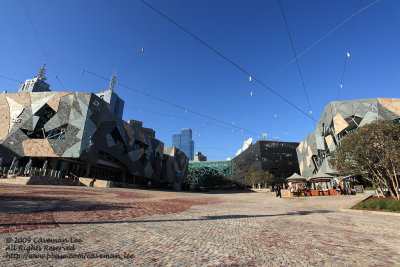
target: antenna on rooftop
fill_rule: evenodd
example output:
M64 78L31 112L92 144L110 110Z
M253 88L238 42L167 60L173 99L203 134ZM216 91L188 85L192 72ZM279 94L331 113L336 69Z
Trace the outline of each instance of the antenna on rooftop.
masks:
M42 67L40 68L38 73L37 78L44 81L48 79L45 76L46 71L45 66L46 66L46 62L44 62Z
M116 75L115 77L116 71L114 68L113 73L110 80L109 89L110 91L114 91L115 85Z

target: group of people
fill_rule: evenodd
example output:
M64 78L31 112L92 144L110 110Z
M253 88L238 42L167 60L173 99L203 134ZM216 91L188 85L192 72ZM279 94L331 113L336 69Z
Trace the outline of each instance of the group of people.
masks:
M307 193L310 192L311 189L304 184L300 184L296 183L289 186L289 191L292 193L299 192L303 192Z

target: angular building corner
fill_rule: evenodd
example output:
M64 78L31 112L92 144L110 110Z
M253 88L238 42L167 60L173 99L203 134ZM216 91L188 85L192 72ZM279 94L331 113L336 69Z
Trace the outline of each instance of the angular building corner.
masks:
M134 120L127 122L122 120L123 101L117 96L113 96L113 90L104 91L98 95L85 92L72 92L48 91L48 86L43 87L44 79L44 72L42 67L38 76L22 85L18 93L0 93L0 156L3 167L11 164L16 159L20 168L25 167L31 159L32 166L39 168L45 164L49 170L57 171L68 176L88 177L113 181L128 184L133 184L150 180L154 183L169 179L175 181L177 175L169 171L163 171L164 149L164 144L155 138L155 132L151 129L142 127L142 123ZM173 164L178 163L178 168L182 169L180 176L180 182L184 183L188 158L178 150L171 156ZM107 103L105 98L115 99L114 103ZM39 88L36 83L40 83L44 89ZM172 177L162 177L163 173ZM33 89L38 87L39 91Z
M400 98L372 98L366 99L340 101L331 102L325 107L315 130L307 135L306 139L301 142L296 150L299 164L300 172L303 177L308 177L320 171L330 174L335 174L336 171L329 166L329 158L330 152L334 151L340 144L343 138L347 133L355 131L358 127L367 124L376 120L394 120L400 118Z

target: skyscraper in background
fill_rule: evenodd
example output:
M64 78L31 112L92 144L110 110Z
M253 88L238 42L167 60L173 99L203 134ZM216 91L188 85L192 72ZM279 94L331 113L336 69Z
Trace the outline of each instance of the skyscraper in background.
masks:
M194 143L192 139L192 130L188 128L183 128L180 134L173 134L172 139L172 146L176 147L185 153L188 158L192 161L194 158Z

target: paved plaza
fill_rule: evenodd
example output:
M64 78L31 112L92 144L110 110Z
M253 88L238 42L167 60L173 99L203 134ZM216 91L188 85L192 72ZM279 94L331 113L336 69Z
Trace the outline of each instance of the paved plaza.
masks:
M291 197L275 198L275 194L266 192L240 193L201 193L105 188L0 185L0 266L300 266L304 265L325 266L400 266L400 217L366 212L351 212L347 210L367 196L364 195L351 196Z

